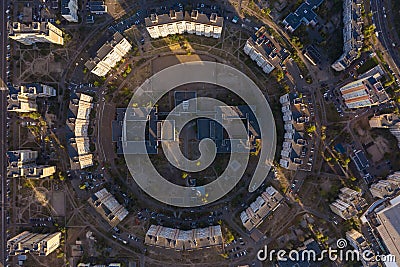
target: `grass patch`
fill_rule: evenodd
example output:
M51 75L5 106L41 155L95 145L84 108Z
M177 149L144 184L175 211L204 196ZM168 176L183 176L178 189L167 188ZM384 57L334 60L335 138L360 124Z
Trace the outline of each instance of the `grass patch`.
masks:
M366 72L379 64L378 59L375 57L373 57L369 59L357 70L358 75Z

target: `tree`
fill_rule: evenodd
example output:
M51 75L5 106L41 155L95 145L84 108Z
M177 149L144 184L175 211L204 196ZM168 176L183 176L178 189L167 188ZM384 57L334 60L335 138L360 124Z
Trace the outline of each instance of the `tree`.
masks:
M60 171L58 174L60 181L64 181L65 179L65 174L64 176L63 172Z
M278 82L279 82L284 78L284 74L282 70L278 70L276 74L277 83Z
M316 126L315 125L311 125L306 128L307 133L312 133L316 131Z
M100 82L96 80L96 82L95 80L93 84L95 87L99 87L100 86Z

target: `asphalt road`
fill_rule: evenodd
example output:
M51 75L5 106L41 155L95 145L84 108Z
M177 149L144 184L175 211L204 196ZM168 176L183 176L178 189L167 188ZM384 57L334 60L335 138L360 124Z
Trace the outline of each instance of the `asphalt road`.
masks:
M6 188L6 182L7 178L6 171L7 160L6 156L7 146L7 137L6 133L7 131L6 125L7 121L7 96L8 92L5 80L6 76L6 67L7 63L6 59L7 47L7 34L6 27L7 29L6 17L7 1L1 1L0 11L1 13L1 18L0 22L1 28L0 35L0 62L1 66L0 71L0 109L1 107L0 116L0 141L1 139L0 148L0 162L1 204L1 218L0 225L1 223L0 242L0 262L5 266L6 250L6 211L7 207Z
M392 45L393 42L390 37L390 30L387 23L387 19L385 17L385 12L384 8L385 4L383 0L371 0L371 10L373 14L374 23L376 27L376 32L378 32L378 38L383 46L386 50L389 56L386 58L387 62L395 73L395 78L400 78L400 71L398 67L400 66L400 58L397 54L394 49L395 49Z

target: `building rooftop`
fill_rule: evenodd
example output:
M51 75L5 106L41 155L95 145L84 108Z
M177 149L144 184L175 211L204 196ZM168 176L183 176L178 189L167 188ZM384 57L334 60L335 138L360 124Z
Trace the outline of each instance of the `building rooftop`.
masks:
M223 18L214 13L210 15L210 17L205 14L200 13L196 10L194 10L190 13L186 11L176 11L172 10L167 14L161 14L159 15L155 14L151 14L150 17L145 18L145 23L146 27L149 27L159 25L168 24L179 21L193 22L210 25L222 27L223 25Z
M42 36L46 36L49 38L46 40L50 40L55 43L63 45L62 31L52 24L48 22L32 22L27 24L16 22L8 22L8 33L10 38L19 40L19 37L35 39L38 42L37 35ZM41 42L45 40L40 40Z
M307 25L312 22L316 22L317 15L316 14L313 10L320 6L323 1L324 0L307 0L299 6L296 10L295 12L289 14L284 20L284 24L286 24L289 28L290 26L291 31L295 31L301 24L303 22L307 24Z
M212 247L213 246L221 246L223 242L222 231L220 225L214 226L210 226L206 228L200 228L189 230L183 230L165 227L157 225L151 225L146 234L145 239L145 244L157 246L165 248L171 248L177 250L189 250Z
M113 227L114 227L126 217L129 213L114 197L113 195L107 191L108 190L104 188L92 195L87 201L95 208L97 212L101 214L104 219Z
M390 253L396 257L396 261L397 265L400 265L400 207L400 203L396 199L400 200L400 196L396 197L391 205L380 211L376 213L377 217L379 220L380 224L377 229Z
M274 188L271 186L267 187L265 191L261 193L261 195L257 197L255 201L251 203L249 207L240 214L240 218L244 227L250 232L261 224L266 216L267 216L273 211L277 209L284 197Z

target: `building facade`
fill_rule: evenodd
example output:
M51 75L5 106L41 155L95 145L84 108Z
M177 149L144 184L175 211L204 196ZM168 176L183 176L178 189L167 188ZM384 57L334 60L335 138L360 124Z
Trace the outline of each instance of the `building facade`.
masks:
M107 191L108 190L104 188L92 195L88 200L89 204L96 209L97 212L113 227L120 223L129 213L114 197L112 194Z
M13 256L16 255L28 253L32 253L36 254L40 256L47 256L58 248L60 244L61 238L61 232L57 232L52 234L41 234L33 233L25 231L7 241L7 247L9 250L9 254Z
M144 243L147 245L156 246L164 248L174 249L179 251L200 249L207 248L215 246L222 246L223 242L222 231L220 225L214 226L210 226L206 228L200 228L189 230L183 230L165 227L158 225L151 225L146 234Z
M400 188L400 172L398 171L388 176L386 180L381 180L376 183L372 184L370 187L370 191L373 196L377 198L384 198L393 196Z
M54 25L48 22L33 22L29 24L24 24L17 22L8 22L8 37L19 42L26 45L31 45L35 43L46 42L60 45L64 44L63 34L61 30Z
M40 179L49 177L56 172L56 166L41 165L37 165L36 160L38 156L38 152L30 150L17 150L15 151L7 151L8 166L7 167L8 177L21 177L29 179Z
M97 52L95 57L88 60L85 64L89 71L96 75L100 77L104 76L128 53L132 46L119 32L116 32L111 40L106 42Z
M212 13L209 18L207 15L199 13L196 9L190 13L185 11L177 11L171 10L169 14L160 14L162 15L153 14L149 17L145 19L146 28L151 38L156 38L165 37L169 35L186 33L215 38L220 38L222 33L223 21L223 17L219 17L216 13Z
M31 97L52 97L56 96L56 89L50 86L42 84L34 83L30 84L20 85L20 94L27 95L29 95Z
M338 215L345 220L350 219L357 215L359 211L366 207L367 203L363 197L362 199L362 193L351 189L346 187L340 189L340 192L337 199L332 203L330 204L330 208L334 213Z
M349 67L353 61L359 57L360 53L359 53L363 45L363 36L362 32L363 20L361 14L363 0L344 0L343 5L343 22L344 26L343 31L343 53L331 66L334 70L338 71L342 71Z
M250 205L247 209L241 212L240 217L242 223L246 230L251 231L260 225L266 217L278 208L280 204L284 197L274 188L270 186L253 202Z
M346 238L349 242L349 243L353 248L359 252L359 255L368 255L369 258L373 258L372 257L371 253L373 253L373 251L363 235L359 232L354 229L350 230L351 231L346 232ZM360 259L364 267L378 267L379 265L375 262L371 261L367 261L364 257L360 257ZM364 254L367 253L369 254Z

